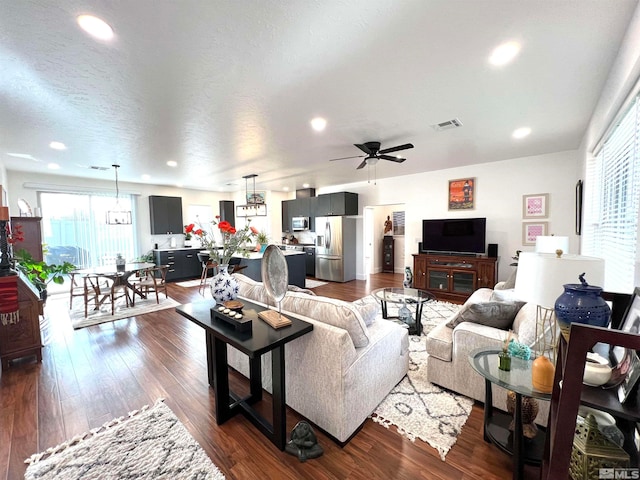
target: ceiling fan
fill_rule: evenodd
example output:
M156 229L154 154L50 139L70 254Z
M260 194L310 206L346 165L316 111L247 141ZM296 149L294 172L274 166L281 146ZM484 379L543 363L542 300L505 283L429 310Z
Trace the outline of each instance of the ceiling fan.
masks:
M334 161L355 158L365 158L357 168L358 169L363 169L366 165L373 166L381 159L401 163L407 159L388 155L386 154L407 149L415 147L409 143L393 147L380 150L381 143L372 141L373 142L366 142L363 144L353 144L367 155L362 155L346 157L332 159L329 161Z

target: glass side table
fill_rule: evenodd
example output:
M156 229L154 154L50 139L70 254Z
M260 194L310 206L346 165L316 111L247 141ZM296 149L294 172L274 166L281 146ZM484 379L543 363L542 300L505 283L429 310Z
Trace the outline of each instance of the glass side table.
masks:
M551 401L551 395L540 392L533 388L531 381L531 370L532 360L528 360L512 357L510 372L498 369L500 349L480 349L472 351L469 355L469 360L473 369L485 378L484 435L484 441L493 443L501 450L508 454L513 456L513 479L522 479L524 475L524 464L540 465L544 451L545 437L545 432L540 428L534 438L525 438L523 432L522 405L522 397L526 396L546 401ZM512 417L504 412L494 411L492 403L492 383L515 393L514 431L510 432L509 427Z

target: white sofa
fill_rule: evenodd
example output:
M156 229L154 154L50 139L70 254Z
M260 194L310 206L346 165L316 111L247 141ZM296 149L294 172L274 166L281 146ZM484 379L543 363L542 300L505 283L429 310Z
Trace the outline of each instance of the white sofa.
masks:
M282 308L283 312L313 324L313 331L287 344L285 348L285 360L286 404L341 443L346 443L378 405L406 374L409 366L408 339L407 330L392 322L381 319L379 306L370 296L357 302L346 302L297 291L287 293ZM240 274L233 274L240 284L239 297L264 306L269 302L263 284ZM228 363L245 376L249 375L248 357L230 346L228 350ZM271 367L270 354L266 353L262 360L263 387L271 393Z
M485 379L472 368L468 355L474 350L481 348L502 348L509 330L466 321L459 324L453 328L448 327L446 322L437 326L426 337L426 348L428 359L427 378L430 382L480 401L485 402ZM532 347L535 343L536 305L527 303L519 309L512 324L513 339ZM464 304L490 302L494 289L482 288L475 291ZM506 411L506 390L492 384L493 406ZM541 401L536 423L546 426L548 413L548 402Z

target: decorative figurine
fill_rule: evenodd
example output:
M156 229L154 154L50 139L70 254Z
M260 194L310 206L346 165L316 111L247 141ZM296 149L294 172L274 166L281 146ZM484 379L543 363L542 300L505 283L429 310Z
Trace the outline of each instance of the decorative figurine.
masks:
M403 283L404 288L410 288L412 287L413 275L409 266L408 266L406 267L405 268L405 277Z
M308 459L317 458L323 454L323 449L318 443L317 439L310 425L306 421L301 421L296 424L291 433L291 439L285 447L285 451L290 454L298 457L301 462L304 462Z
M387 233L392 231L392 221L390 220L390 216L387 216L387 219L384 224L384 234L386 235Z

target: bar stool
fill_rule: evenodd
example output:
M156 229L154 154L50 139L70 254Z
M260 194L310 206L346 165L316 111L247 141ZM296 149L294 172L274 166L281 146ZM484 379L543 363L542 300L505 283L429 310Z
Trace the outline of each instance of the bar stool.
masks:
M209 272L212 271L212 276L218 273L217 268L218 266L217 262L210 260L210 255L205 252L200 252L196 255L201 262L203 267L202 270L199 288L199 293L203 293L206 286L206 282Z

